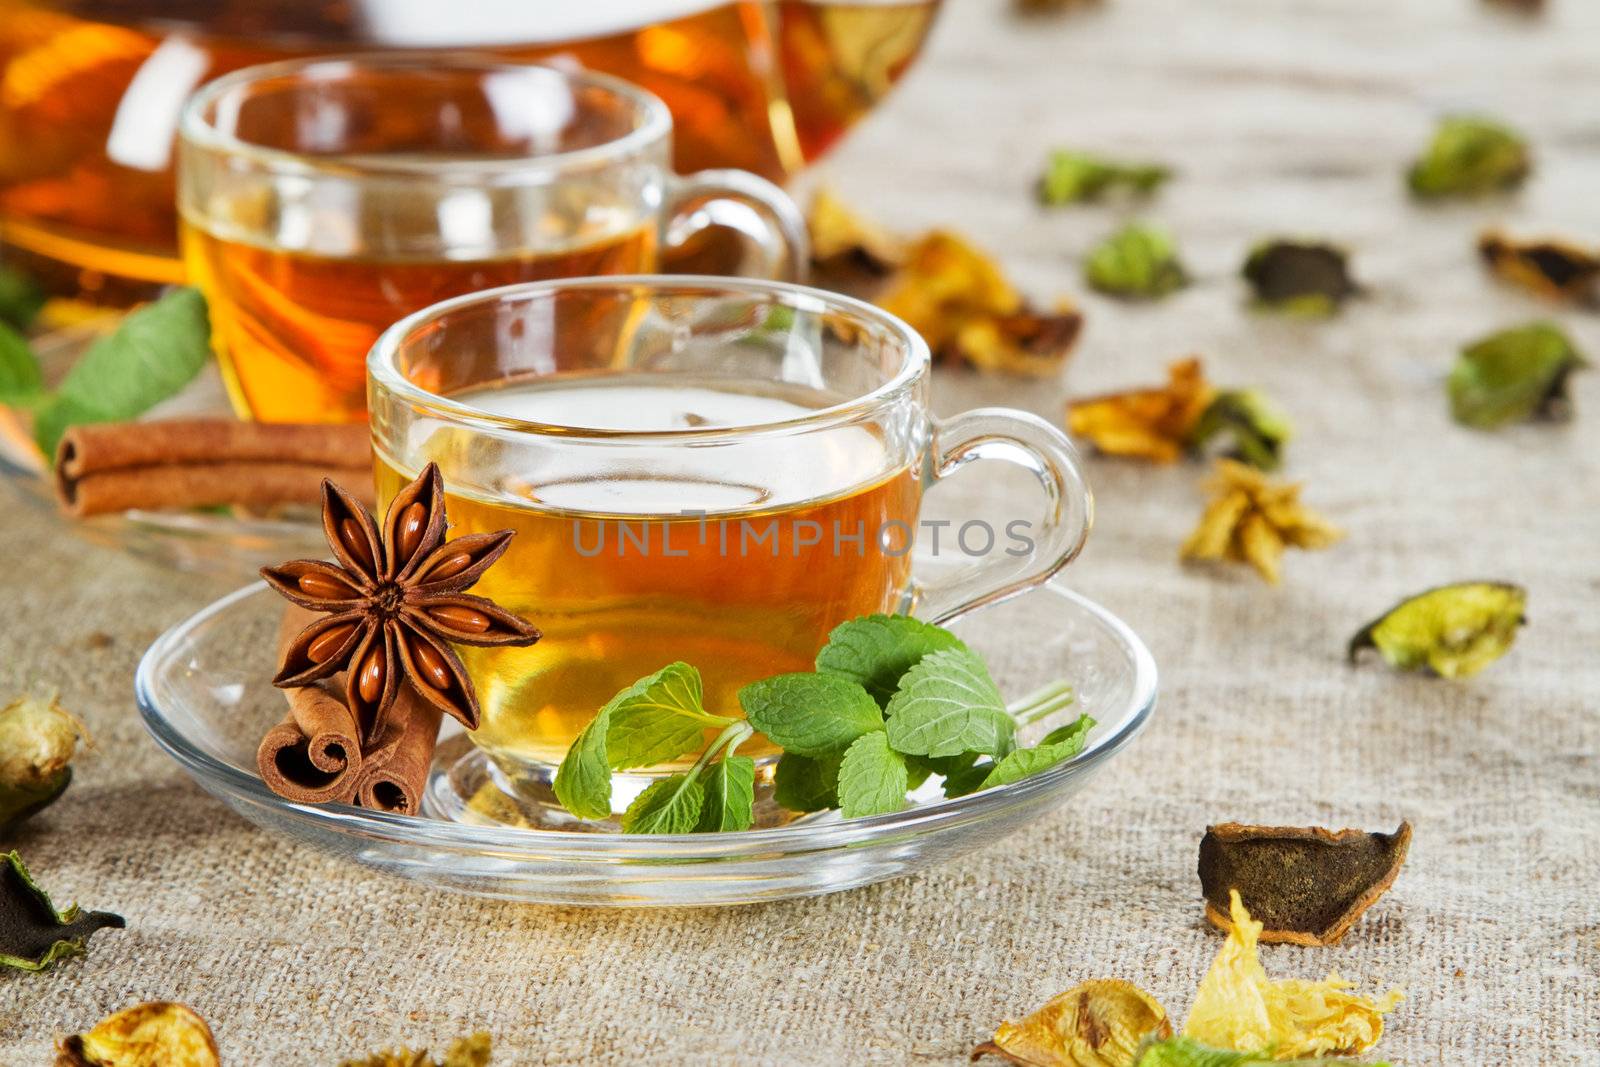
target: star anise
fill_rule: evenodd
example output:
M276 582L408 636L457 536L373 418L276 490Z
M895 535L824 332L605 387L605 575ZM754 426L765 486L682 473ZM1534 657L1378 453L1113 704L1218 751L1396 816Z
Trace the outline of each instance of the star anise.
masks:
M298 688L345 670L347 701L362 729L364 745L378 739L402 683L472 730L480 723L475 689L451 643L479 646L529 645L540 638L539 630L486 598L465 593L505 551L515 531L473 534L446 541L446 511L442 477L432 462L389 505L381 537L373 517L359 501L329 480L323 481L323 526L337 563L301 559L261 570L262 577L282 596L301 607L327 614L302 630L287 647L274 686Z

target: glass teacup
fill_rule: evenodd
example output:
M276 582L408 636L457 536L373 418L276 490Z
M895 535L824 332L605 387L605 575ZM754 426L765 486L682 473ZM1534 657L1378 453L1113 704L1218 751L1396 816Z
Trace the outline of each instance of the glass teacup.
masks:
M519 281L655 270L662 244L676 245L713 223L743 230L756 251L756 273L797 277L805 258L804 222L781 189L743 170L706 171L681 179L671 171L672 116L656 96L607 76L461 54L402 53L288 61L243 69L200 88L183 112L179 138L178 196L188 273L206 294L225 378L240 414L268 421L340 421L361 419L365 405L365 357L382 330L398 318L449 297Z
M537 624L545 637L532 647L461 650L482 704L482 726L472 736L515 784L542 782L604 702L639 678L679 659L701 670L708 711L738 715L737 689L771 674L808 669L834 625L861 614L907 610L940 621L1040 583L1071 560L1087 538L1093 503L1067 437L1042 419L1017 411L982 408L940 421L928 410L928 346L906 323L863 302L795 285L716 278L639 276L567 280L513 286L445 301L399 322L384 334L369 357L369 399L381 504L430 460L442 468L453 534L515 529L509 551L474 589ZM978 459L1001 459L1031 471L1044 491L1037 518L962 526L963 567L939 581L920 580L911 563L923 493L955 469Z

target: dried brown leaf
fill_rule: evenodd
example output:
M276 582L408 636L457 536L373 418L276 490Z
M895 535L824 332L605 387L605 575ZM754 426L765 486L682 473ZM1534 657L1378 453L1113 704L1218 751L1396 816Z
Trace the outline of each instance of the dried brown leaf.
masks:
M1557 239L1519 240L1491 230L1480 237L1478 250L1488 269L1503 280L1547 299L1576 302L1593 302L1596 296L1596 283L1600 278L1600 252Z

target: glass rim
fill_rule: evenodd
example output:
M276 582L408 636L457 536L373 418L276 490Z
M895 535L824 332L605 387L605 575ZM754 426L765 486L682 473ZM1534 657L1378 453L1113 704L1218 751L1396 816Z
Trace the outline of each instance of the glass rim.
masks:
M900 396L925 376L932 360L926 340L904 320L870 303L838 293L789 282L708 275L626 274L520 282L443 300L397 321L380 335L366 358L369 383L440 419L478 429L595 440L697 443L812 430L849 422ZM399 353L411 337L462 309L497 302L509 297L554 294L567 290L638 290L653 295L714 292L787 297L787 307L802 299L817 305L816 310L839 311L886 329L904 344L899 367L887 380L865 392L793 418L688 429L648 430L616 429L527 420L491 412L428 390L407 379L395 365Z
M668 139L673 125L670 111L658 96L621 78L588 70L571 70L548 63L515 60L472 50L400 50L377 53L351 53L300 57L249 66L225 74L199 86L183 105L178 126L179 142L247 159L282 173L390 176L435 176L445 173L467 174L476 177L517 172L539 177L610 164ZM304 75L320 67L412 71L419 73L462 71L486 73L541 71L571 84L603 90L627 101L642 118L635 129L602 144L559 152L478 160L409 158L388 158L381 154L313 154L260 144L221 130L205 112L230 92L257 82Z

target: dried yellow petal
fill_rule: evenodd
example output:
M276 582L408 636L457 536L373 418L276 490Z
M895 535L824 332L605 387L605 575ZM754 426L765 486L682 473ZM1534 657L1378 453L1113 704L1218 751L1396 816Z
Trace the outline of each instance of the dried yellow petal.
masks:
M1022 1021L1001 1023L993 1038L974 1049L973 1059L992 1053L1024 1067L1128 1067L1145 1037L1160 1039L1171 1036L1172 1028L1161 1005L1147 993L1128 982L1113 979L1090 980L1054 997Z
M487 1032L478 1033L458 1039L451 1044L442 1060L435 1061L427 1050L415 1051L403 1048L378 1052L362 1059L343 1061L339 1067L487 1067L492 1058L492 1040Z
M1099 451L1112 455L1140 458L1167 464L1178 459L1188 445L1195 427L1217 394L1205 378L1200 359L1192 357L1169 365L1169 382L1164 386L1104 395L1069 402L1067 418L1069 432L1089 440Z
M1251 918L1236 890L1230 894L1231 932L1199 987L1182 1035L1221 1049L1248 1052L1267 1052L1276 1060L1361 1053L1375 1046L1383 1030L1382 1017L1403 995L1393 990L1378 1003L1347 991L1354 986L1333 973L1321 981L1269 979L1259 960L1257 946L1262 925Z
M218 1067L220 1059L211 1030L200 1016L184 1005L170 1002L150 1002L137 1005L107 1017L86 1033L66 1038L58 1048L57 1067Z
M1214 478L1207 484L1213 495L1199 523L1180 548L1180 557L1186 560L1224 560L1249 563L1267 581L1275 584L1280 580L1279 565L1285 546L1308 550L1326 548L1341 538L1342 532L1299 502L1300 484L1270 483L1261 472L1235 460L1219 459Z

